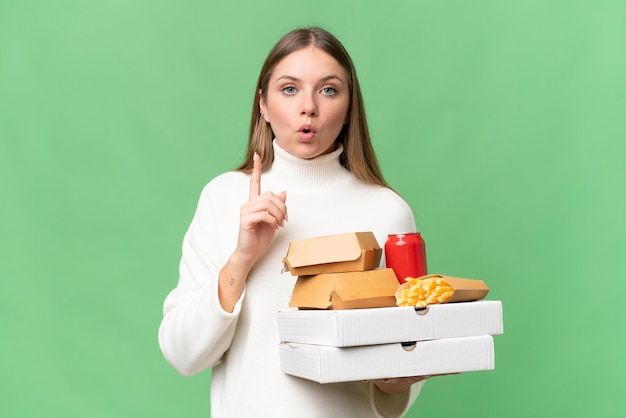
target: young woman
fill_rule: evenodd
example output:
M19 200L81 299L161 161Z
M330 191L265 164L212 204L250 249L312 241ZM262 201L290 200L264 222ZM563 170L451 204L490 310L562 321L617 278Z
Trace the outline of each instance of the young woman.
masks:
M184 238L178 286L166 297L159 335L160 346L165 357L180 373L187 376L212 368L211 417L353 417L402 416L419 394L424 377L330 384L320 384L282 373L278 353L277 311L287 308L295 278L287 273L281 275L282 259L291 240L356 231L373 231L379 242L384 243L389 233L416 230L411 208L384 182L370 140L359 85L351 59L341 43L331 34L319 28L297 29L284 36L269 53L259 76L253 107L247 155L238 170L219 175L203 189L194 218Z

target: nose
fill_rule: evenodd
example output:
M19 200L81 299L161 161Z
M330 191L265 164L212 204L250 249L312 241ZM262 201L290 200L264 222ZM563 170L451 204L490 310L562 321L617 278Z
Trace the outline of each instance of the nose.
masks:
M318 115L318 107L316 98L314 93L303 95L303 100L301 104L301 115L314 116Z

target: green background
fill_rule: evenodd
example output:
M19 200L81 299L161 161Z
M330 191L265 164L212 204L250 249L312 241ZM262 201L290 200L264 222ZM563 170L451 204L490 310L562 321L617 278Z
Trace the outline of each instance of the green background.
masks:
M427 244L430 271L485 280L492 289L489 298L504 301L505 334L495 337L497 370L431 379L408 416L571 417L612 417L626 414L624 347L624 282L626 145L626 3L622 1L517 0L513 1L292 1L0 0L0 324L0 417L208 417L209 371L187 379L177 375L162 357L156 340L163 299L176 284L181 242L203 185L216 175L237 165L243 155L255 81L266 53L280 36L296 26L318 24L334 32L348 48L358 69L375 146L387 178L412 206Z

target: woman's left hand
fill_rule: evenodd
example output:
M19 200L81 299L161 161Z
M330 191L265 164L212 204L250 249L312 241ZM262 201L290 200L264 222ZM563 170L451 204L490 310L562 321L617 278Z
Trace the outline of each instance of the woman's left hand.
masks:
M408 390L412 384L428 379L431 376L414 376L412 377L393 378L385 379L376 379L371 381L383 392L392 395L399 394L404 392Z
M443 376L451 374L460 374L458 373L446 373L448 374L425 375L421 376L403 377L399 378L377 379L371 381L383 392L387 394L393 395L402 393L408 390L410 386L414 384L432 377L439 376ZM364 382L368 382L366 379Z

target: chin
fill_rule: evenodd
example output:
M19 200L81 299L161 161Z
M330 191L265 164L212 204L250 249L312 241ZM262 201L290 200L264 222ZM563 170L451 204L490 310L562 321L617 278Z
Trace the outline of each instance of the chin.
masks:
M304 159L312 159L331 152L336 149L335 143L333 142L329 144L323 144L315 140L308 142L299 140L291 141L286 144L281 143L283 141L277 142L279 146L292 155Z
M312 159L317 157L321 155L323 153L319 152L294 152L293 155L299 158L304 159Z
M301 144L292 148L287 150L288 152L295 156L299 158L306 159L311 159L315 158L324 153L324 150L321 150L316 147L312 146L309 144Z
M333 152L336 148L336 144L334 143L324 147L314 147L314 149L305 146L304 149L299 150L297 154L300 158L307 159L312 159L320 156L326 154Z

